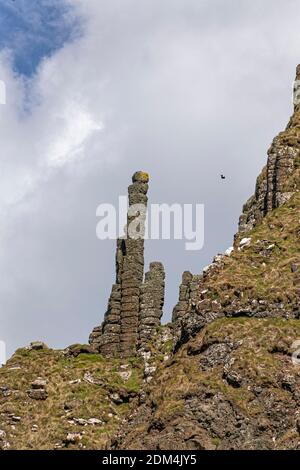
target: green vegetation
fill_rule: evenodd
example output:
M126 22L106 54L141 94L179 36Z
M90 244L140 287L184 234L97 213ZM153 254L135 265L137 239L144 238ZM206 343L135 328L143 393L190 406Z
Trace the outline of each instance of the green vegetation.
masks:
M286 204L268 214L256 228L244 236L251 237L251 245L239 251L236 248L231 257L224 259L224 266L209 278L206 284L211 293L212 299L218 300L225 305L233 299L238 299L240 305L248 306L250 301L266 301L272 303L284 303L287 310L291 310L298 305L300 282L299 277L300 261L299 211L300 203L300 193L296 193ZM299 266L298 271L292 271L291 267L293 263ZM235 241L238 248L240 237Z
M116 360L108 360L97 354L80 354L76 357L66 355L63 351L19 349L4 367L0 368L0 429L5 430L12 449L51 449L64 447L97 449L104 448L121 421L127 414L134 401L134 396L141 387L143 379L143 370L141 362L135 358L126 361ZM31 387L31 383L39 377L47 381L46 387L49 397L45 400L36 400L29 398L28 391ZM66 440L69 433L80 433L81 437L77 444L66 444ZM116 403L112 398L112 394L125 394L124 390L132 395L127 399ZM77 419L82 420L97 419L96 424L78 424ZM127 381L122 376L122 364L130 376Z
M255 387L268 388L268 392L280 400L289 400L289 391L283 388L279 378L282 372L283 364L286 370L295 373L291 358L293 351L291 347L294 341L300 338L300 322L296 320L286 320L279 318L258 319L254 318L222 318L209 325L182 349L165 368L160 370L152 387L150 386L152 400L156 407L155 417L169 416L168 420L175 414L183 411L185 400L190 396L196 396L202 393L221 394L250 417L262 411L255 398L254 391ZM215 356L215 362L210 367L202 368L199 361L205 357L205 351L218 344L236 344L230 353L232 362L231 371L242 377L242 382L238 387L234 387L224 379L224 362L218 362L219 356ZM192 350L199 353L189 354Z

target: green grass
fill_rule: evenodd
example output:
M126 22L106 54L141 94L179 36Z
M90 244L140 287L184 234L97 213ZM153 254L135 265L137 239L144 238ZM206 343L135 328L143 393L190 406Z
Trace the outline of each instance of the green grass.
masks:
M54 449L56 444L63 445L64 440L69 432L84 432L84 438L77 444L68 446L71 448L82 448L83 443L91 449L98 449L105 448L110 437L116 430L120 422L130 410L131 403L124 403L117 406L110 400L110 389L116 390L125 388L132 393L136 392L140 389L143 379L143 372L140 361L135 359L126 361L106 359L99 355L93 354L81 354L76 358L67 356L61 351L32 351L25 349L19 349L16 353L0 371L0 387L6 386L12 391L10 397L4 397L0 392L0 428L6 431L12 449ZM31 384L38 376L47 380L48 399L44 401L38 401L30 399L27 394ZM87 419L92 418L102 419L103 424L83 426L71 424L72 417ZM106 383L104 387L87 383L83 378L87 372L96 378L101 378ZM124 381L118 373L121 365L126 363L132 374L128 382ZM21 417L21 423L16 423L13 432L7 412L12 413ZM64 409L65 403L73 403L74 407L67 414ZM38 424L38 432L32 432L32 424ZM10 367L19 365L21 370L11 370ZM74 381L79 383L69 383Z

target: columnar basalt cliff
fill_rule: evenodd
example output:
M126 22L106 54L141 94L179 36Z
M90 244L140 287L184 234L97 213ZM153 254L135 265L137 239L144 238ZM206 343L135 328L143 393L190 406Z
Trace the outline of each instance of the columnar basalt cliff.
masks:
M296 177L292 178L295 169L299 167L300 145L300 138L299 134L300 126L300 66L297 66L296 77L294 89L294 102L295 104L294 113L290 120L286 129L275 138L268 152L268 162L257 179L255 193L247 202L244 206L243 213L240 218L239 225L239 233L243 233L252 229L266 215L274 209L281 206L285 203L299 190Z
M116 282L113 286L108 304L108 308L102 325L94 329L90 336L90 344L104 355L111 357L125 357L134 356L138 348L144 346L160 323L164 301L164 269L162 263L150 263L150 271L146 274L144 283L144 237L147 205L148 199L147 195L149 178L148 174L140 171L133 174L132 183L128 189L129 206L124 238L117 239L116 258Z

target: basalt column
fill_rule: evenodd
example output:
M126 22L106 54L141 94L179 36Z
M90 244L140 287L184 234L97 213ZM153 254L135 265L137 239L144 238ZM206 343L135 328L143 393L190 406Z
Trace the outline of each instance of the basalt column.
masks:
M144 235L146 215L148 184L149 179L148 174L141 172L136 172L133 177L133 184L129 186L128 190L129 196L129 205L127 221L126 234L127 238L121 241L123 245L120 277L121 293L120 341L120 356L123 357L134 355L136 351L138 341L139 323L139 304L140 288L143 281L144 269Z
M128 189L129 204L124 237L117 240L116 255L116 280L111 292L106 313L102 325L94 329L90 336L90 344L98 351L108 357L129 357L135 355L138 347L144 347L160 324L164 301L165 275L163 265L157 262L151 263L149 271L144 278L144 242L146 214L148 198L147 198L149 175L143 172L138 172L133 175L132 182Z
M179 289L179 300L173 310L172 321L174 323L180 323L181 319L185 315L189 308L190 293L190 289L193 277L192 273L185 271L182 276L182 282Z
M104 316L104 320L101 326L95 327L89 337L89 343L102 354L108 357L120 357L120 344L121 322L121 287L120 283L125 249L125 240L121 239L117 239L116 258L116 282L112 287L111 293L109 298L107 310Z
M140 289L140 301L139 324L139 347L145 347L152 337L157 328L160 324L163 311L165 288L165 274L163 264L159 262L152 262L148 271L145 276L145 280Z

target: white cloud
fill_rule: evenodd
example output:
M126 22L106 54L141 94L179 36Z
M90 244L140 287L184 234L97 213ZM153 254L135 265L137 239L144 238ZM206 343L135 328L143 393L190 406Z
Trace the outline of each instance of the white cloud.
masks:
M48 148L47 157L47 162L50 167L58 167L67 164L77 158L84 157L84 153L86 141L95 131L99 131L103 129L103 124L94 122L90 115L74 103L70 103L70 105L64 110L62 115L58 115L54 118L57 120L60 130L53 143L49 142Z

